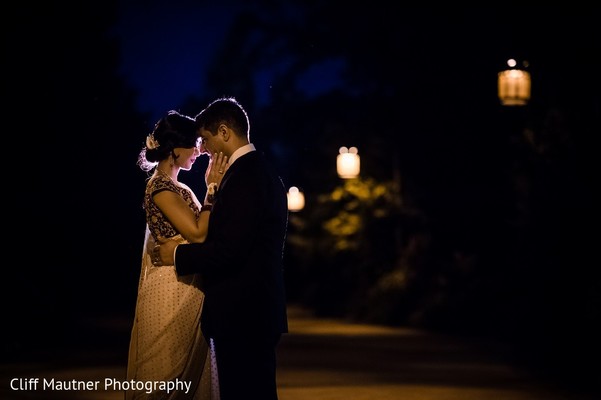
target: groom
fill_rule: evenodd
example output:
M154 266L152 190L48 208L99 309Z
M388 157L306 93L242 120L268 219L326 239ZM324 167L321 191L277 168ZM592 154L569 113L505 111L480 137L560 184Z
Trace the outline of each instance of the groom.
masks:
M282 333L288 332L282 260L288 219L286 190L281 180L249 140L249 120L246 112L235 98L217 98L195 117L203 148L213 155L222 152L229 160L229 166L214 196L207 237L204 243L183 244L167 241L155 249L158 265L175 265L178 275L200 273L205 299L201 322L203 334L214 342L220 386L221 400L238 400L248 398L267 400L277 400L276 373L276 347Z

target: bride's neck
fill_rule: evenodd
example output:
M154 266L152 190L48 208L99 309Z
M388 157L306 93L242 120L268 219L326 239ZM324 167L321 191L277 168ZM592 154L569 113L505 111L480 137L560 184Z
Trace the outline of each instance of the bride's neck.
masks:
M167 163L159 163L155 169L158 174L165 176L169 178L175 182L177 182L178 170L179 169L175 166L171 166Z

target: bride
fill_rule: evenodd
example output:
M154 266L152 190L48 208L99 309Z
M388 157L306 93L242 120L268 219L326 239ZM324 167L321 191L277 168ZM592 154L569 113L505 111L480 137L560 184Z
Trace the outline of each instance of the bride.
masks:
M174 267L153 267L151 252L159 238L171 238L181 243L202 242L206 237L211 207L209 194L201 206L193 191L177 179L180 170L190 170L196 159L202 152L194 119L172 110L157 122L138 158L138 165L145 171L154 170L147 183L143 203L146 216L146 227L135 312L130 341L127 370L127 380L159 383L178 380L185 382L186 390L164 391L129 390L125 392L125 400L144 399L170 399L219 400L218 379L214 354L210 345L201 333L200 318L205 294L199 288L199 275L178 277ZM220 153L211 159L205 175L205 184L214 183L219 185L227 164L227 158Z

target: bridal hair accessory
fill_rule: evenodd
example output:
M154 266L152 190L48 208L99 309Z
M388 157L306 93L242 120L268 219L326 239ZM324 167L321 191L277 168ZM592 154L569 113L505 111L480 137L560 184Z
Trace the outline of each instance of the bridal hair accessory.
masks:
M146 147L151 150L158 148L160 146L159 142L155 139L153 134L152 133L148 135L146 139Z

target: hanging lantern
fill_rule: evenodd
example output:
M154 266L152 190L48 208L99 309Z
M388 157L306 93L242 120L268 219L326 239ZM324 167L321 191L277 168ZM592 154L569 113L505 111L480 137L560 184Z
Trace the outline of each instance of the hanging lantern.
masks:
M287 194L288 210L294 212L302 210L304 208L305 202L304 194L296 187L292 185L289 189Z
M530 73L523 69L516 68L517 62L511 58L507 63L510 69L505 70L498 73L498 96L502 105L509 106L522 106L527 104L530 98L531 88L531 80ZM527 66L526 62L523 66Z
M346 147L341 147L339 150L339 154L337 157L337 172L340 178L346 179L355 178L359 175L360 169L360 158L358 154L358 149L355 147L351 147L350 149Z

